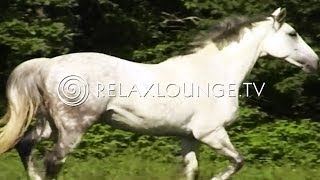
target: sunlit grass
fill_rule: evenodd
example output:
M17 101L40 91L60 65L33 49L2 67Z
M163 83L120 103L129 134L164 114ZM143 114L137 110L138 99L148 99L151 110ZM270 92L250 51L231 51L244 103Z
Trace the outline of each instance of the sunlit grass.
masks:
M82 159L70 158L66 162L65 166L58 179L65 180L91 180L95 179L104 180L173 180L182 179L183 166L176 161L164 163L164 162L153 161L152 161L133 154L121 156L111 157L101 159L93 158ZM246 164L244 168L232 179L236 180L300 180L307 180L320 179L320 168L302 167L276 166L271 164L265 165L260 165ZM26 179L25 173L21 163L16 153L11 153L5 154L0 157L0 179L3 180ZM200 180L206 180L211 179L212 175L222 170L226 166L226 162L216 162L205 159L201 159L200 164Z

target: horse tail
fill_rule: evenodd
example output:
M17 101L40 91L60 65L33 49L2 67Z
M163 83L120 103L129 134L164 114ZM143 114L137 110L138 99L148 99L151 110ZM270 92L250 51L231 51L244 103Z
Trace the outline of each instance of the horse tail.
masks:
M38 59L30 60L23 63L16 67L9 77L7 84L6 92L8 103L7 111L3 118L0 119L0 124L5 124L0 130L0 154L5 152L14 147L20 138L24 133L31 122L41 101L41 94L38 87L39 87L40 80L39 76L40 70L40 65L38 62L43 60L46 58L40 58Z

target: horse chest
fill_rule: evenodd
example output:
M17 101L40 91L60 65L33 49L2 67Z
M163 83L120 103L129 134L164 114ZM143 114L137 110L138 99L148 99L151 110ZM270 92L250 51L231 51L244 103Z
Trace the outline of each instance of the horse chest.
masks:
M212 122L211 124L207 122L208 126L227 126L231 124L237 119L238 115L238 110L239 108L237 99L235 99L231 98L233 99L228 99L216 101L215 103L210 106L212 110L207 112L208 111L203 112L202 118L204 118L203 122L204 121ZM198 120L201 121L203 120Z
M239 110L237 102L231 102L233 103L225 104L226 105L222 106L223 108L222 112L223 118L220 120L224 121L224 126L227 126L231 124L237 119L238 115L238 108Z

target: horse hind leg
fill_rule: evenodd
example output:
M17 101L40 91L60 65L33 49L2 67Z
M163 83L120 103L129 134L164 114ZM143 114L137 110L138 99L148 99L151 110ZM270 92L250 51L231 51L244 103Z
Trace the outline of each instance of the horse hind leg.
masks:
M43 114L40 114L36 116L37 121L34 127L29 130L16 145L15 147L18 153L23 164L25 169L27 172L29 179L36 180L41 180L42 178L41 174L40 174L35 165L35 161L33 156L32 153L33 148L42 140L40 139L46 139L50 138L52 133L52 129L48 120L49 120L48 116L47 116Z
M65 161L68 154L72 152L74 148L78 145L83 135L90 126L98 119L96 115L91 116L82 114L81 117L78 112L78 116L72 117L76 113L64 114L65 115L59 114L59 115L53 116L54 120L57 130L58 134L58 138L51 151L45 155L44 161L45 169L45 175L46 179L57 179L59 173Z
M45 175L46 179L50 180L51 179L57 179L57 177L66 159L66 157L74 148L80 141L82 134L78 133L74 133L66 134L62 133L58 140L51 151L47 153L44 159L45 169Z
M185 169L184 173L185 173L186 180L193 180L197 179L198 175L198 164L197 155L198 145L199 145L197 141L195 139L191 138L183 138L181 142L182 152L183 158L185 165Z

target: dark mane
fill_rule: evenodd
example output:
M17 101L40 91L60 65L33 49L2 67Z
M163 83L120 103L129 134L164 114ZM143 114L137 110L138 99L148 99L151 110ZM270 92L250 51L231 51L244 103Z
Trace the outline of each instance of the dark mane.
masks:
M242 35L241 31L245 28L252 28L254 23L266 20L268 16L259 16L251 18L246 17L242 16L234 16L225 19L215 24L211 27L203 34L197 37L196 38L194 42L191 44L195 47L202 47L204 46L206 42L210 41L215 43L220 50L231 42L240 40Z

